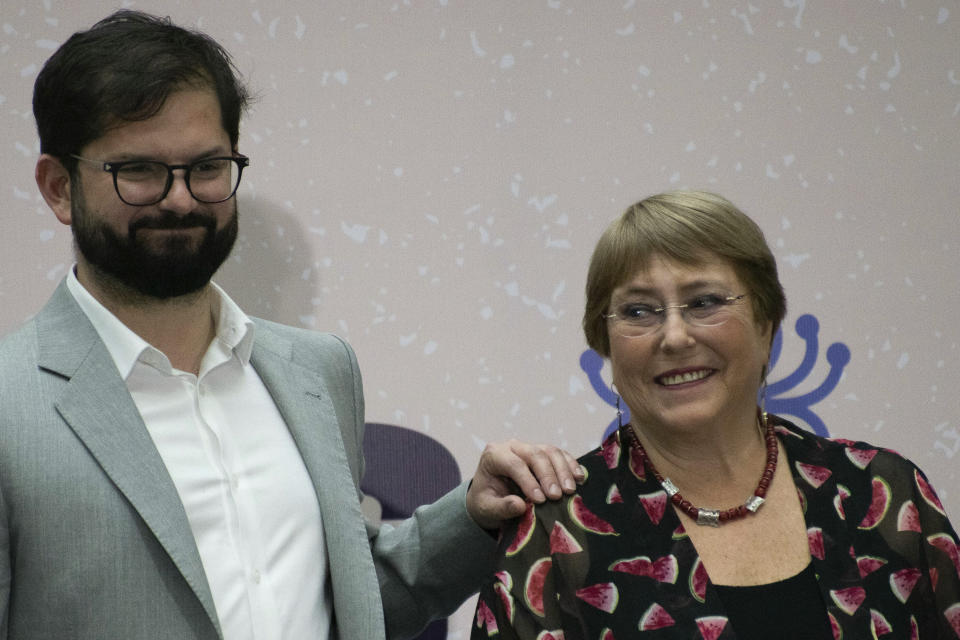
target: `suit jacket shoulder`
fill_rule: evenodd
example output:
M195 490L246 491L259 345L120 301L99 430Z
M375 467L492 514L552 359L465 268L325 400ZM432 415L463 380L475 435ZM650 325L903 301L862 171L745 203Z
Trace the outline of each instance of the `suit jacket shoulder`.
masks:
M219 627L213 602L180 498L106 347L62 282L43 309L30 321L0 342L0 511L0 637L37 639L110 637L139 638L219 638Z
M323 398L334 411L354 483L358 487L364 471L362 448L365 410L360 370L354 351L346 341L333 334L298 328L253 317L256 328L256 334L251 362L283 412L287 405L280 396L293 379L304 376L317 380L316 389L306 392ZM293 416L286 416L289 425Z

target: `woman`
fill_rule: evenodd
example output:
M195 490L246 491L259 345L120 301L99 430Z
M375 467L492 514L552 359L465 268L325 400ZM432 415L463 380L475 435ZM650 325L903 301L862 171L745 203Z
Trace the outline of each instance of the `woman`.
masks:
M898 454L862 443L824 439L760 409L772 340L785 314L785 301L773 257L758 226L724 198L708 193L674 192L648 198L631 207L605 231L594 252L588 275L583 325L589 346L610 360L614 385L633 418L581 461L589 476L571 498L530 508L525 516L503 533L499 570L481 592L473 638L535 639L718 638L960 638L960 563L955 532L922 472Z

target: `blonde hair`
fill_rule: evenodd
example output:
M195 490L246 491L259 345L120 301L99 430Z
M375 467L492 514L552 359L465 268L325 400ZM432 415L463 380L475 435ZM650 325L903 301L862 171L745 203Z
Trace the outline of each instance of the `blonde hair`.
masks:
M613 291L649 265L652 258L657 256L683 263L698 265L717 257L730 265L748 290L755 320L761 324L771 322L774 336L786 312L786 300L777 272L776 262L758 225L728 200L713 193L694 191L673 191L649 197L631 206L605 230L594 250L587 275L585 308L583 326L588 345L604 357L609 357L610 345L605 318Z

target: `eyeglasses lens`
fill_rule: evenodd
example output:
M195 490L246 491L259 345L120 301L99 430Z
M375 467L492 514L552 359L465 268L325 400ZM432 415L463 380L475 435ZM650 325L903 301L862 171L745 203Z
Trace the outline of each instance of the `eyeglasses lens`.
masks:
M170 166L159 162L146 161L126 164L116 170L116 186L118 194L123 201L131 205L143 206L156 203L165 198L172 182ZM184 177L191 194L196 200L206 203L217 203L229 199L237 189L241 173L241 166L239 160L232 158L213 158L200 161L189 166Z

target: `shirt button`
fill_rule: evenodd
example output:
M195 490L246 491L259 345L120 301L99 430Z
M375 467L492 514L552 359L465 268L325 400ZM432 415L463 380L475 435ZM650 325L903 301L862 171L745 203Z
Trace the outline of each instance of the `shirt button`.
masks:
M261 574L259 570L253 570L251 577L253 581L255 584L259 584L261 581Z

